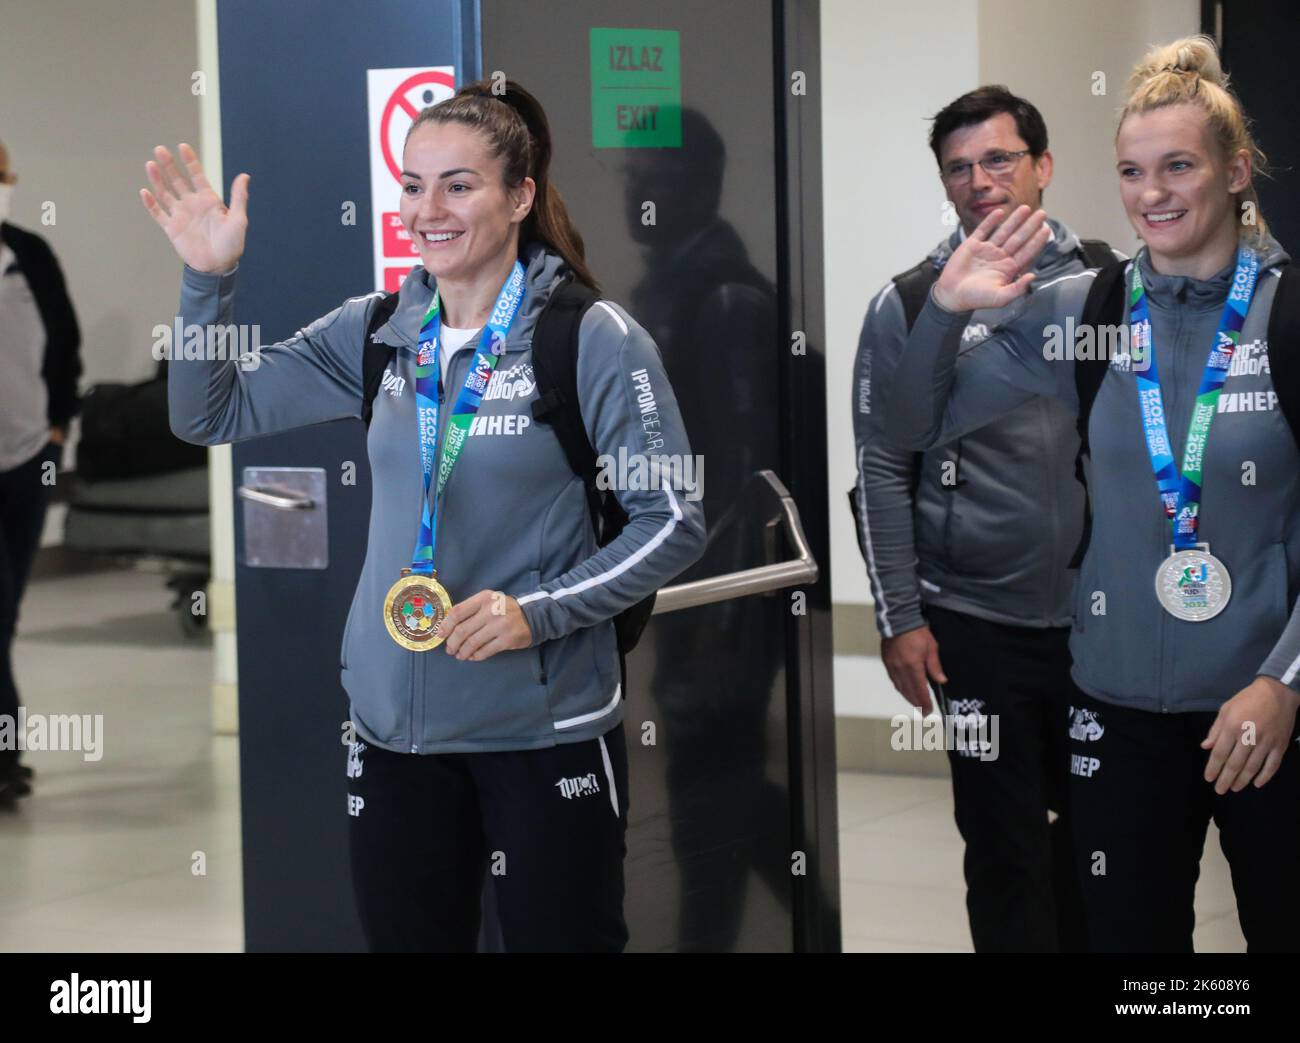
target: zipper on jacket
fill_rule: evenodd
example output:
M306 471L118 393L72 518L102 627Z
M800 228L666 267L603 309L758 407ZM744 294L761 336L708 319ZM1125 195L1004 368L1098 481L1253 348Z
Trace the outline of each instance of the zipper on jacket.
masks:
M411 753L420 753L420 744L415 742L415 662L420 653L412 652L408 654L408 662L412 664L407 676L409 697L407 719L408 732L411 737Z
M960 469L962 442L958 439L943 450L943 460L938 461L940 470L939 493L944 510L943 522L941 532L941 550L944 560L943 566L950 577L956 575L957 559L953 544L955 501L961 482ZM950 461L953 465L954 482L951 487L945 487L942 478L943 466Z
M417 686L416 681L417 664L420 664L422 653L410 652L408 722L408 731L410 742L410 753L419 754L419 743L415 717L417 687L422 690L422 684ZM444 399L443 386L446 380L440 380L437 390L437 399L439 407L439 418L442 419L442 406ZM436 463L439 446L435 445L435 458L434 477L430 487L436 491Z
M1047 487L1053 492L1053 502L1049 511L1050 543L1050 556L1048 561L1053 564L1060 560L1061 542L1061 514L1064 507L1060 493L1061 486L1052 472L1050 461L1057 459L1058 444L1051 437L1053 431L1048 402L1040 397L1038 401L1038 418L1043 434L1041 441L1050 451L1041 457L1047 468ZM1062 589L1066 570L1052 567L1053 579L1049 587L1049 601L1044 605L1043 618L1049 627L1055 624L1057 607L1064 595Z
M426 656L431 653L417 653L416 669L419 674L418 682L414 686L419 708L417 731L412 734L412 750L418 754L423 737L425 724L425 702L422 695L425 691Z
M419 753L420 741L417 736L423 734L424 714L420 713L420 731L417 732L415 711L417 695L425 690L426 672L424 666L424 656L431 653L412 653L413 659L410 678L410 734L412 755ZM453 384L449 365L447 372L442 373L437 392L439 411L439 437L435 446L434 461L434 473L430 490L436 504L437 496L437 469L450 420L446 416L443 408L447 399L445 389ZM435 515L433 539L436 547L442 524L441 510ZM462 349L454 351L449 362L453 362ZM415 683L417 670L419 674L419 684ZM430 510L433 511L434 504L430 504Z
M1170 443L1170 450L1174 457L1175 463L1181 470L1181 451L1175 451L1173 419L1181 402L1178 366L1179 353L1177 348L1182 331L1182 311L1177 306L1178 302L1175 298L1173 334L1169 341L1171 348L1167 355L1169 364L1167 381L1163 376L1161 382L1162 397L1165 401L1165 421ZM1160 613L1161 619L1158 648L1157 679L1161 713L1170 713L1164 681L1165 675L1166 652L1168 645L1168 630L1172 623L1172 616L1161 608ZM1172 542L1172 524L1162 513L1162 536L1159 547L1160 560L1164 559ZM1147 473L1151 473L1148 456ZM1154 341L1154 322L1151 335ZM1185 449L1185 428L1184 445L1180 448Z

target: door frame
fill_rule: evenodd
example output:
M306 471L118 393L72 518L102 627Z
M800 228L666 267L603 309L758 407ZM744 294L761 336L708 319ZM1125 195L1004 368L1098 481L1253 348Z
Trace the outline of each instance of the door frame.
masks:
M793 850L807 853L806 877L794 889L793 923L795 952L838 952L841 948L841 929L830 567L828 457L825 417L827 391L823 248L820 35L820 4L815 0L772 0L777 184L778 329L804 333L806 354L782 351L781 421L783 434L782 474L799 508L814 558L821 564L819 581L807 588L806 616L791 614L787 690ZM795 95L793 77L802 72L806 94ZM819 461L821 466L805 467L802 461Z

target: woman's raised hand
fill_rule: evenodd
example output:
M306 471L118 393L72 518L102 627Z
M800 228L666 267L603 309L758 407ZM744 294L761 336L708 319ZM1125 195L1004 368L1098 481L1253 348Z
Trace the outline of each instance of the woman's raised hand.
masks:
M1003 220L1004 210L994 210L961 243L948 261L936 283L934 292L937 303L947 310L957 312L1001 308L1026 292L1034 277L1032 272L1026 271L1052 238L1045 212L1022 205Z
M170 152L160 145L154 149L155 161L146 162L146 172L155 190L141 189L140 195L144 206L167 234L180 258L192 268L205 272L225 273L234 267L243 253L246 228L249 175L241 172L232 183L230 207L226 206L207 180L194 150L183 142L179 147L180 157L188 172L188 179L181 174Z

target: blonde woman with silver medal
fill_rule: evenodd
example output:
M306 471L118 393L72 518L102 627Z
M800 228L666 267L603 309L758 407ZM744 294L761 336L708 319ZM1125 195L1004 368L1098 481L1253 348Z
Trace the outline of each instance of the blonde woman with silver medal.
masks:
M1300 685L1300 422L1295 379L1300 338L1270 336L1270 319L1291 313L1289 256L1267 231L1251 182L1263 160L1209 40L1199 36L1152 49L1133 72L1115 143L1121 203L1144 246L1132 262L1034 285L1028 267L1050 236L1043 212L994 213L953 253L903 351L887 396L886 432L902 446L920 449L947 442L1035 393L1056 396L1080 411L1091 520L1076 585L1070 718L1070 804L1091 948L1101 951L1192 951L1194 891L1209 820L1215 820L1232 873L1241 925L1251 951L1294 951L1300 940L1300 757L1295 748ZM1020 316L958 362L955 349L967 311L1004 304L1027 294ZM1098 366L1069 335L1080 331L1096 345L1119 344ZM1089 291L1107 306L1090 313Z

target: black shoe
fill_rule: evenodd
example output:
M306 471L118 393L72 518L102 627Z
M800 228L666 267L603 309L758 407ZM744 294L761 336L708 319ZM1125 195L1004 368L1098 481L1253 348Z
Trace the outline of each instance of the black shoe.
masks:
M8 780L0 780L0 812L11 811L16 809L16 803L17 793L14 784Z
M0 777L0 792L9 794L10 798L28 796L33 790L28 780L32 777L32 769L21 765L14 765Z

